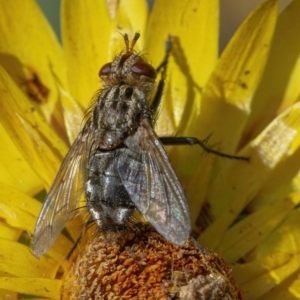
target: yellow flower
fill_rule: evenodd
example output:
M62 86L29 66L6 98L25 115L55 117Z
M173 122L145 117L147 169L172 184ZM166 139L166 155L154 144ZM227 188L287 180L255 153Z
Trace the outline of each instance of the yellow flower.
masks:
M212 249L233 266L233 274L248 299L300 299L299 270L299 220L300 112L299 97L300 57L299 24L300 2L295 0L278 17L276 0L267 0L252 13L239 29L218 60L218 0L169 1L157 0L149 16L144 2L137 0L122 0L111 18L104 1L62 1L62 49L42 14L33 0L0 0L0 30L1 34L0 53L0 116L1 151L0 160L0 296L16 299L19 293L55 299L60 299L61 277L70 267L71 262L64 259L72 245L70 239L61 234L53 247L38 260L30 253L30 237L42 204L36 199L44 198L43 189L48 190L64 156L79 130L85 111L94 92L99 89L98 69L124 47L119 32L131 35L138 30L142 33L136 49L143 52L154 66L158 66L164 55L165 42L170 33L173 37L173 46L168 69L167 85L156 130L159 135L174 134L204 138L213 132L209 141L218 151L250 157L250 163L203 154L198 147L178 147L170 149L170 156L186 192L191 211L193 231L202 246ZM82 220L75 219L67 224L68 235L76 240Z

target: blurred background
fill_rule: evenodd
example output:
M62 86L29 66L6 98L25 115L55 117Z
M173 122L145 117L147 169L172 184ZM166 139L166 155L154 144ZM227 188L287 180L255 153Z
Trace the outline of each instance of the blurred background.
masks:
M259 3L263 2L263 0L220 0L220 52L222 51L236 30L243 21L247 16ZM59 38L60 38L60 29L59 18L60 0L36 0L46 15L53 27ZM279 0L280 6L280 12L293 0ZM155 1L156 0L148 0L150 10Z

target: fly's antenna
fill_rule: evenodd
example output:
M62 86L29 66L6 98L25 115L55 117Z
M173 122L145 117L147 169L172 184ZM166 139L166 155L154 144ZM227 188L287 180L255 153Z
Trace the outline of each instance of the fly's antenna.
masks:
M140 36L140 33L138 32L136 32L131 42L131 44L129 47L129 40L128 35L126 32L123 37L124 37L124 40L126 48L126 53L132 53L133 51L133 49Z
M140 33L138 32L136 32L132 40L130 50L132 52L135 45L140 36Z
M128 54L129 50L129 43L128 34L125 33L124 36L124 40L126 47L126 51Z

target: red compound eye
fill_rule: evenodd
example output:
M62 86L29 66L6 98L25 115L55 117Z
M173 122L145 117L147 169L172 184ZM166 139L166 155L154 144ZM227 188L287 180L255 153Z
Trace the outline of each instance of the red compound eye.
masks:
M106 63L108 64L103 65L99 72L99 76L101 77L102 76L106 76L110 74L111 72L111 63Z
M144 62L137 62L131 67L131 71L136 74L139 75L143 75L148 77L154 79L157 77L156 71L151 65Z

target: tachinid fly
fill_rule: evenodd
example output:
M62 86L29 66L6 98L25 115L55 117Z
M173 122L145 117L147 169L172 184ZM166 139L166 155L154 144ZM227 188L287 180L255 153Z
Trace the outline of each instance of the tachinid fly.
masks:
M163 237L175 244L180 245L184 244L190 233L190 216L186 198L181 185L172 167L163 145L191 145L198 144L207 152L230 158L248 160L248 158L230 155L219 152L208 147L205 142L192 137L158 137L153 128L156 113L159 106L164 86L166 67L170 50L170 42L164 61L156 70L132 49L140 36L136 33L130 45L126 33L124 37L126 49L111 62L104 65L100 70L99 75L102 80L104 88L98 94L95 102L88 113L86 122L65 158L46 198L36 224L33 240L33 254L38 257L49 249L62 231L68 220L75 217L75 212L79 205L83 189L85 193L86 204L90 213L90 221L95 222L101 231L120 231L126 229L136 208ZM158 72L162 73L156 89L155 81Z
M104 65L99 72L104 88L100 91L93 107L90 111L86 122L65 158L46 198L36 224L33 240L33 251L35 256L40 256L50 248L60 234L68 220L74 217L74 210L78 208L83 188L85 192L86 203L91 215L91 219L95 221L101 231L119 231L126 227L135 209L139 211L154 227L161 235L174 244L181 245L186 241L190 232L190 219L188 205L181 185L173 169L163 146L163 140L158 137L153 129L154 117L159 104L163 87L163 78L159 83L158 88L155 87L156 70L132 49L140 36L137 32L129 46L128 35L124 35L126 49L110 63ZM165 138L165 144L172 144L172 138ZM156 89L156 96L153 95ZM194 142L184 142L190 144Z

